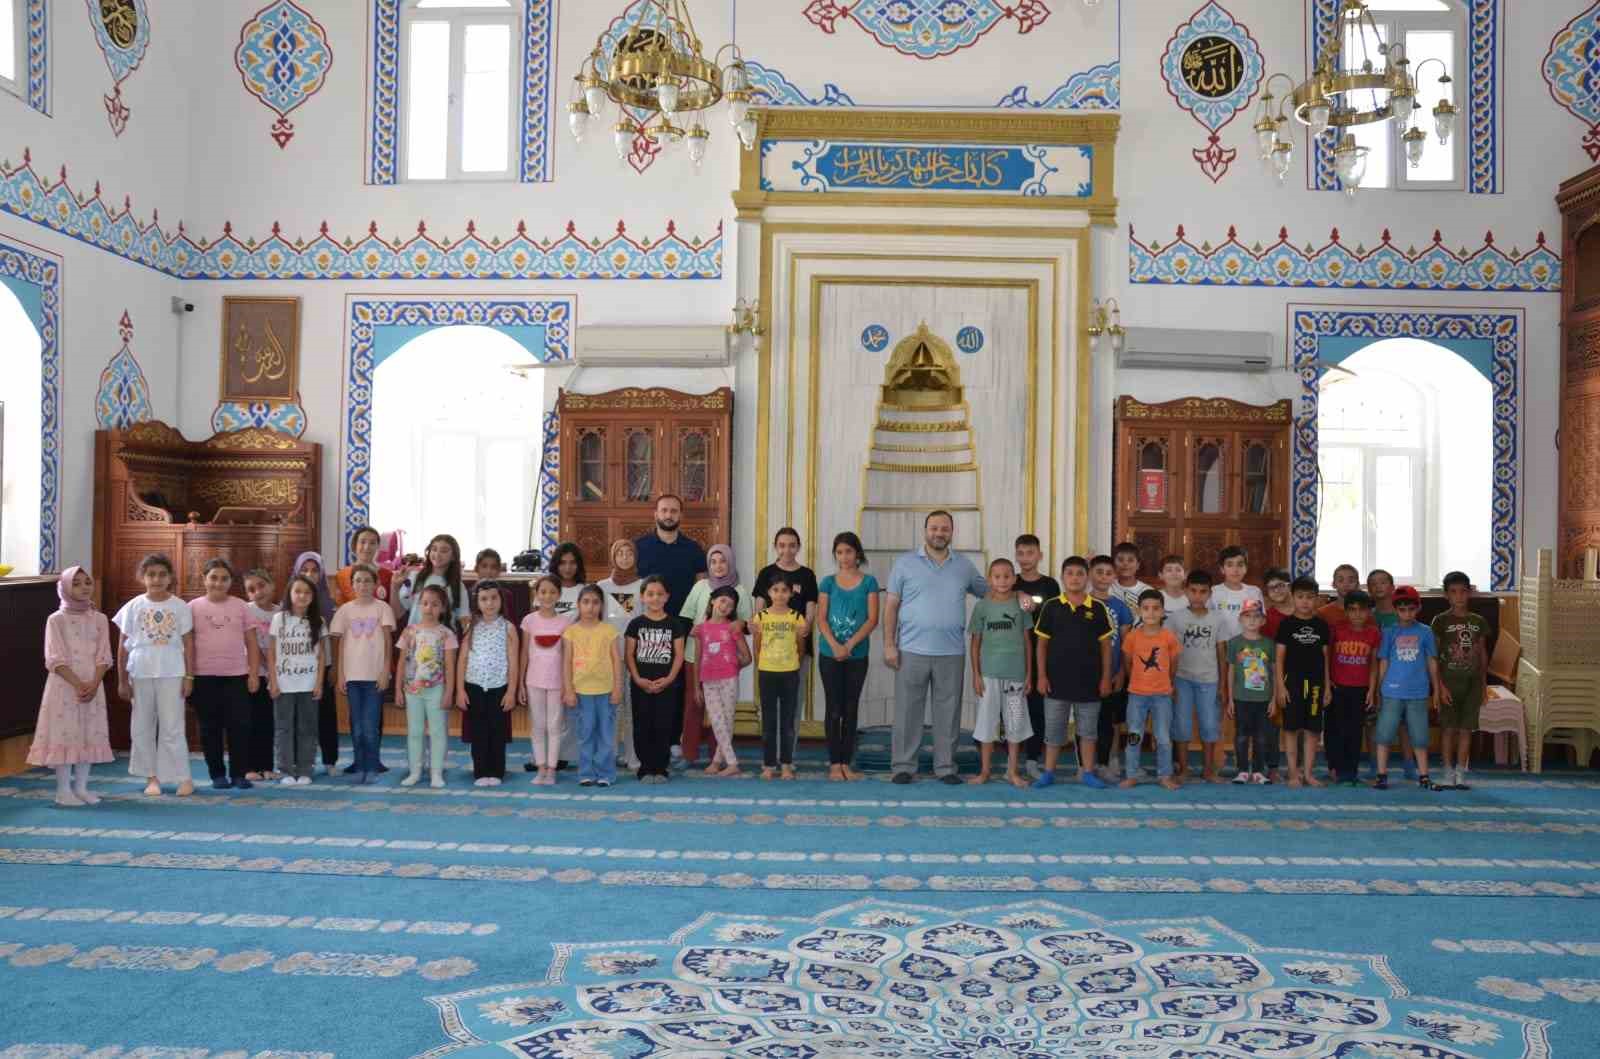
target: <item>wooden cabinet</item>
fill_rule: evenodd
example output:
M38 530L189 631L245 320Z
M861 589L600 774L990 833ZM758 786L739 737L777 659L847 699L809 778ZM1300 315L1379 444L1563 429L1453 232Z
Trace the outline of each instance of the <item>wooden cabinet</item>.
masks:
M642 536L652 529L655 497L673 492L683 499L682 531L704 547L727 541L731 526L731 428L733 393L727 387L701 396L656 388L629 388L595 395L562 392L558 400L561 428L560 537L580 546L588 575L597 580L606 575L611 541Z
M1559 514L1557 577L1581 578L1584 551L1600 545L1600 170L1598 166L1562 184L1556 200L1563 216L1561 328L1561 397L1559 431Z
M1187 567L1215 570L1220 550L1233 544L1245 547L1250 557L1250 581L1258 584L1265 568L1288 562L1288 496L1291 402L1258 407L1220 398L1190 398L1150 405L1124 395L1117 403L1114 513L1116 541L1133 541L1140 550L1141 569L1148 580L1155 578L1163 555L1182 554Z

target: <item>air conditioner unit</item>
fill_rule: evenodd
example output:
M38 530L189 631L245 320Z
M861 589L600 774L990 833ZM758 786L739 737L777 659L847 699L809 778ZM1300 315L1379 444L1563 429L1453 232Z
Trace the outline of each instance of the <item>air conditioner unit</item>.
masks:
M1123 368L1241 372L1268 372L1276 366L1282 358L1274 355L1272 333L1266 332L1224 331L1128 327L1118 365Z
M708 326L582 326L577 331L576 359L579 366L602 367L637 366L715 368L730 364L730 337L722 325Z

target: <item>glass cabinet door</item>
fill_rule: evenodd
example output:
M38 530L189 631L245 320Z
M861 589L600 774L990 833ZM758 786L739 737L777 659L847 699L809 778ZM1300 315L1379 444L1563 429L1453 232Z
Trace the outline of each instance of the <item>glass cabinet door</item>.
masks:
M1192 448L1193 472L1192 476L1194 512L1201 515L1220 515L1227 511L1227 472L1226 447L1223 439L1214 437L1196 437Z
M707 502L711 489L711 432L709 428L699 426L679 427L677 437L676 468L677 488L685 504Z
M603 503L607 499L605 447L605 430L602 426L579 429L577 442L578 456L578 494L576 499L581 503Z
M1242 468L1241 514L1263 516L1271 513L1272 503L1270 486L1272 466L1271 444L1265 440L1258 438L1243 438L1240 445Z
M626 499L630 502L646 502L654 497L655 451L655 429L647 426L628 429L625 434L625 465Z
M1167 513L1170 509L1169 494L1170 476L1168 463L1169 457L1169 446L1166 438L1142 438L1137 441L1135 477L1136 500L1135 511L1142 513Z

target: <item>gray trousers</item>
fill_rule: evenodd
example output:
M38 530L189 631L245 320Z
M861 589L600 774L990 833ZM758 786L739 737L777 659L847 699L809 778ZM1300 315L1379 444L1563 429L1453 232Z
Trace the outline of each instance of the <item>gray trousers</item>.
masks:
M309 692L281 694L274 702L275 736L279 771L291 777L310 776L318 747L319 704Z
M932 700L931 725L933 736L933 772L937 777L955 773L954 754L959 735L965 660L964 655L944 656L919 655L901 651L900 667L895 676L895 713L892 740L893 771L915 774L922 740L925 710L930 691Z

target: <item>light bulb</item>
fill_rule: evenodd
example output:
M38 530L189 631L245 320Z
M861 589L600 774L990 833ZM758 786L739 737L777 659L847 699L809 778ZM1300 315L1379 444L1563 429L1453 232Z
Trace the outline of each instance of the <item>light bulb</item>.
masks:
M1315 137L1321 136L1328 128L1330 113L1329 105L1325 101L1310 105L1307 109L1306 114L1311 135Z
M747 118L750 108L750 94L744 90L733 90L727 94L729 108L728 112L730 124L736 127Z
M624 160L629 156L636 131L633 125L626 122L622 122L615 125L613 131L615 148L619 159Z
M1366 148L1360 148L1351 168L1348 191L1353 195L1354 189L1359 187L1365 175L1368 159L1368 152Z
M1282 183L1288 172L1292 162L1293 146L1290 140L1279 140L1274 146L1272 154L1272 164L1279 182Z
M1433 110L1436 134L1441 145L1447 145L1452 134L1455 121L1457 117L1457 109L1446 100L1440 100Z
M1402 139L1408 159L1412 168L1418 168L1425 152L1426 134L1418 127L1414 125L1403 134Z
M569 125L575 140L581 142L585 136L591 116L590 109L583 100L578 100L569 104Z
M679 87L675 82L665 81L657 85L657 98L661 111L665 114L671 115L677 110L679 99Z
M1347 135L1334 150L1334 163L1336 172L1341 182L1347 185L1358 182L1354 179L1357 162L1361 155L1361 150L1356 146L1353 136Z
M1410 88L1402 90L1397 90L1391 93L1389 104L1390 113L1402 124L1406 121L1412 110L1413 96Z
M1276 141L1276 126L1271 117L1264 115L1253 125L1257 139L1258 155L1264 161L1270 158L1273 147Z
M687 146L689 158L696 167L700 166L706 154L709 136L708 131L702 126L697 124L688 132Z
M756 122L753 117L747 116L738 123L736 131L745 150L753 149L756 133Z
M739 92L745 91L748 87L748 80L746 66L741 62L736 62L728 67L725 77L724 89L726 93Z
M591 115L598 117L603 113L607 97L606 88L603 82L593 81L585 85L584 92L584 98Z

